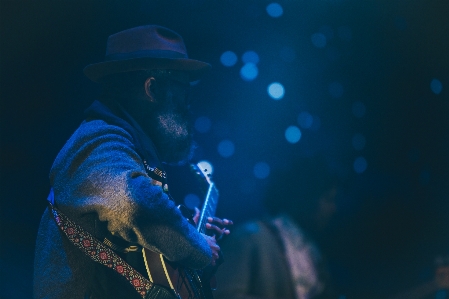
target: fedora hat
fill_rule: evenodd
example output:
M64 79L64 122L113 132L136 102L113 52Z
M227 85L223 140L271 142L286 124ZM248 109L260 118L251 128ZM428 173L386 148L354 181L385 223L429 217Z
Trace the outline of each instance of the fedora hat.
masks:
M186 71L189 75L189 79L192 81L199 79L203 73L211 68L210 64L196 60L190 59L188 57L185 45L181 36L175 32L165 27L154 25L147 25L133 28L122 31L109 36L107 42L106 52L104 61L88 65L84 69L84 74L92 81L97 82L105 76L113 74L132 71L156 69L175 70Z

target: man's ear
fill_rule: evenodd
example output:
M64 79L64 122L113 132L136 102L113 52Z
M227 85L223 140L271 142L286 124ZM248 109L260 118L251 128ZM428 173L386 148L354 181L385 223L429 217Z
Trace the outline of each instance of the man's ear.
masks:
M154 87L154 82L156 81L154 77L150 77L148 78L147 78L144 84L144 86L145 92L148 97L149 101L153 103L157 103L154 92L152 90Z

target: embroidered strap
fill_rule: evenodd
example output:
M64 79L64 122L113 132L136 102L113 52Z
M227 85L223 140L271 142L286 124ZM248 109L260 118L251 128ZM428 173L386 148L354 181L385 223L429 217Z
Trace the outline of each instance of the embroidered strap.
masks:
M134 269L119 256L109 248L78 225L74 223L65 215L53 206L51 200L49 200L51 211L57 224L59 227L73 244L81 250L93 260L114 270L128 280L128 281L144 299L146 297L153 285L153 284Z

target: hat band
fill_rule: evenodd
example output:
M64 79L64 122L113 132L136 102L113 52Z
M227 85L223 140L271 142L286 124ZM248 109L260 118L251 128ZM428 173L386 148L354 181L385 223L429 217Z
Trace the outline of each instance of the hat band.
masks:
M123 60L137 58L166 58L171 59L184 58L188 58L187 55L179 52L167 50L142 50L144 51L139 51L123 53L118 53L106 55L105 60L109 61L114 60Z

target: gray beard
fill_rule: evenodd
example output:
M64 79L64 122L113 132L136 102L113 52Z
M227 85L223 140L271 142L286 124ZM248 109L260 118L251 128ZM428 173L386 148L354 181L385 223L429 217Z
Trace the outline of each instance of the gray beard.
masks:
M157 111L155 117L155 128L154 126L152 137L161 159L165 163L172 165L183 165L189 162L193 156L195 147L193 144L192 135L192 131L187 117L172 111Z

